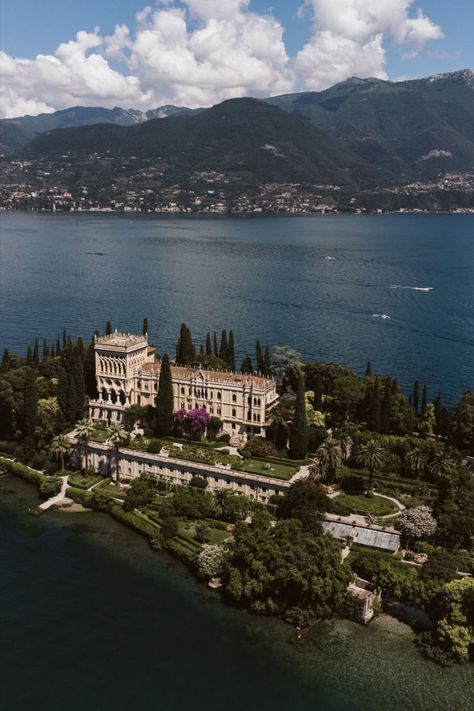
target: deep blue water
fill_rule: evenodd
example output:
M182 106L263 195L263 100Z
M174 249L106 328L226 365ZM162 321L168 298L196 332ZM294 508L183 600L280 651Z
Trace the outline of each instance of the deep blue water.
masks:
M47 513L37 519L26 512L38 502L31 485L0 477L0 708L4 711L148 711L152 709L167 711L242 711L469 711L472 707L473 664L445 670L419 657L409 628L384 615L365 628L349 621L332 621L318 627L311 638L298 648L287 643L291 630L276 620L258 618L222 605L214 592L193 580L186 569L163 554L154 553L145 541L105 515L90 513Z
M185 320L199 343L208 330L234 329L239 355L254 354L255 338L275 344L291 344L307 358L339 361L363 372L367 359L371 359L377 372L394 374L407 389L416 377L428 384L431 397L439 390L452 402L465 387L474 387L474 215L404 215L301 217L164 217L124 215L0 213L0 346L23 351L35 336L55 339L66 325L73 334L89 338L95 328L103 329L107 318L120 330L140 330L143 317L148 316L151 337L160 352L173 352L180 323ZM432 291L420 291L405 287L432 287ZM383 319L373 314L387 314L391 319Z

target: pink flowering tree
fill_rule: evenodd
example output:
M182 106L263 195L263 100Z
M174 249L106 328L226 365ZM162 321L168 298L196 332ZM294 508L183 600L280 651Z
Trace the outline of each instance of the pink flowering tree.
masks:
M175 426L177 430L191 435L192 439L199 440L203 437L212 419L206 409L202 408L197 408L188 411L182 408L175 412L174 415Z

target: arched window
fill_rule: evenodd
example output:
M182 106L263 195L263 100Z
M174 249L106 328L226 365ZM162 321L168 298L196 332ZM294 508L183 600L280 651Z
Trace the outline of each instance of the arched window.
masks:
M236 415L236 410L234 409L232 409L232 417L234 417L235 419Z

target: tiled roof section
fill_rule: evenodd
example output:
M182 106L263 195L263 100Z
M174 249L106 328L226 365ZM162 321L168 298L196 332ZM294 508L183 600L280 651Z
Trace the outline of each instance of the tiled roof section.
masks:
M137 345L143 343L143 345L147 345L147 340L145 336L126 333L120 333L116 332L111 334L97 337L96 345L114 346L119 347L128 347Z
M248 383L260 388L265 388L268 384L272 382L271 379L260 376L246 375L235 373L184 367L171 365L171 369L172 377L188 379L196 378L201 373L205 381L210 381L223 384L239 384ZM161 366L160 362L142 364L138 372L141 373L152 373L159 374Z

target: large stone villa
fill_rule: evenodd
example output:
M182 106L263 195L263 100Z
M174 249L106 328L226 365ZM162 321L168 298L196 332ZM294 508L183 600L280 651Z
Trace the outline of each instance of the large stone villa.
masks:
M201 407L222 420L224 432L241 437L264 434L268 421L268 413L278 400L275 380L270 377L209 370L171 365L175 410ZM155 349L149 345L147 336L119 333L97 337L95 343L95 359L98 399L89 401L90 419L121 422L126 407L136 404L141 406L154 405L159 383L160 362L155 360Z

